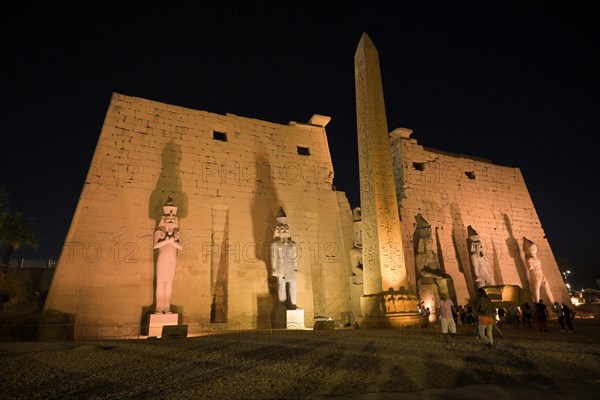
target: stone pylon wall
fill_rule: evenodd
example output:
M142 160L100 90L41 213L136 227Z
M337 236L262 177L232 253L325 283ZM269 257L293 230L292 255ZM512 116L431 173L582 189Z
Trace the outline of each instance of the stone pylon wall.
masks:
M467 245L467 226L470 225L479 233L497 285L517 285L530 291L528 273L522 248L523 236L533 241L538 245L538 255L555 299L560 302L568 302L568 292L532 201L520 170L516 168L500 166L484 160L423 148L402 129L391 133L391 143L398 200L401 213L403 239L410 282L415 288L416 278L413 238L415 227L415 216L420 213L431 224L434 247L442 266L453 278L458 304L466 304L477 293ZM548 298L542 294L544 300L548 305Z
M180 313L180 323L224 322L251 326L271 319L276 293L269 275L270 258L269 249L278 208L282 206L288 217L292 237L300 246L298 289L298 305L304 309L308 327L315 313L343 319L350 311L348 280L348 254L340 220L340 204L350 210L344 194L332 190L333 171L325 129L314 123L281 125L233 115L220 115L118 94L113 94L85 183L58 264L44 308L75 314L79 337L99 336L98 329L125 329L144 323L144 316L154 310L155 252L153 248L153 233L161 214L161 207L171 193L177 206L184 248L178 254L172 301L173 311Z

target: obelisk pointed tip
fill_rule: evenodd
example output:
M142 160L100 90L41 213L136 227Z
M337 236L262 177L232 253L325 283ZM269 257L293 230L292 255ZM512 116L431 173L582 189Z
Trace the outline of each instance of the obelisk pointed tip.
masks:
M359 42L357 50L362 48L367 49L372 49L376 51L376 50L375 46L370 38L366 32L363 32L363 33Z

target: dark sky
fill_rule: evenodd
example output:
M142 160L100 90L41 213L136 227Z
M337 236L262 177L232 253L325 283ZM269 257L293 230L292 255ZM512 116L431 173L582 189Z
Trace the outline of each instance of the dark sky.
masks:
M347 193L352 207L359 205L353 56L362 33L367 32L379 51L389 128L409 127L420 144L436 149L486 158L498 164L520 167L555 256L570 261L575 288L593 287L600 276L598 244L599 165L596 145L599 123L598 27L591 2L567 1L438 2L432 1L385 1L256 2L215 2L219 6L193 5L138 3L137 8L105 2L81 2L69 7L58 3L7 2L2 13L3 86L0 184L11 194L11 208L34 218L40 257L57 257L69 226L113 92L221 114L229 113L284 124L290 121L306 122L314 113L332 116L327 130L335 171L335 187Z

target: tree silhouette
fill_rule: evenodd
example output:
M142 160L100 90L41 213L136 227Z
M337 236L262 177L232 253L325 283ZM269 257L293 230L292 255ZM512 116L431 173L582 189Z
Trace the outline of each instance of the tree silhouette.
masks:
M32 221L24 217L22 213L18 212L13 213L8 209L9 199L9 195L4 188L0 188L0 248L4 247L4 254L0 263L0 279L4 279L7 275L11 259L13 252L24 246L37 246L37 242L33 230Z

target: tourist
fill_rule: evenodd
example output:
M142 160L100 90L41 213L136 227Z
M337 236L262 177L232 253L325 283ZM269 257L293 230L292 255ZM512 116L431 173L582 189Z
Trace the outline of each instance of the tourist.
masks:
M569 333L573 333L573 320L575 316L576 311L570 308L564 303L562 303L562 308L564 316L564 320L566 323L568 330Z
M501 339L503 339L503 334L500 328L498 320L494 317L494 326L493 324L494 331L495 331L499 334Z
M423 300L419 304L418 308L418 312L423 315L425 315L425 311L426 307Z
M563 309L563 308L556 300L553 307L553 312L556 313L559 324L561 328L561 332L565 332L565 315Z
M478 288L478 297L475 302L474 309L478 316L478 331L479 335L484 342L484 344L492 348L494 344L493 335L496 314L496 310L495 306L483 288Z
M536 327L538 331L543 331L548 332L547 325L547 319L549 315L547 308L542 299L540 299L538 303L535 303L535 321Z
M425 314L423 314L428 322L429 322L430 310L430 309L428 306L426 309L425 307L424 313Z
M443 293L440 293L440 298L437 311L440 319L441 328L446 344L451 343L449 344L455 345L456 323L452 314L457 311L452 300L447 298L447 294ZM447 336L450 331L450 341Z
M500 325L504 323L506 318L506 313L505 309L501 307L502 308L499 308L497 313L498 315L498 322Z
M511 305L508 312L510 321L515 328L518 329L520 328L520 313L518 307L515 305Z
M526 302L521 306L522 312L522 318L523 326L529 328L527 329L532 329L532 310L528 302Z
M505 309L501 307L500 307L497 312L498 318L496 319L495 317L494 322L494 329L500 336L500 338L503 338L503 334L501 329L500 326L503 326L506 320L506 317L507 313Z
M461 305L459 305L458 308L458 318L460 318L460 322L461 324L465 324L465 318L467 315L467 310Z
M476 320L472 306L469 304L467 304L466 307L465 320L465 324L471 325L476 323Z

